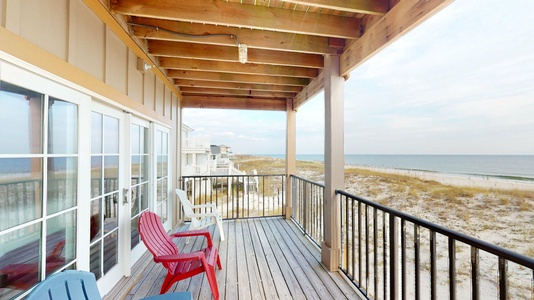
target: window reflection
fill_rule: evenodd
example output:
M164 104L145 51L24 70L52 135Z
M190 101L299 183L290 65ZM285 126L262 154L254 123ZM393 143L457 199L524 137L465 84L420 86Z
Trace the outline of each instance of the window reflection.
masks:
M105 156L104 159L104 193L107 193L119 190L118 180L119 170L119 156Z
M93 198L101 195L102 191L102 157L98 156L95 156L91 157L91 198Z
M0 160L0 212L2 217L0 219L0 231L42 217L42 158L4 158Z
M0 139L4 144L0 148L0 152L3 156L0 160L0 288L4 288L0 294L0 298L13 298L20 294L20 290L27 290L41 279L63 268L75 268L76 248L76 220L77 210L57 213L77 206L78 140L78 108L76 104L43 95L36 92L0 81ZM43 201L46 201L47 210L43 212ZM44 223L46 230L42 231ZM54 217L48 218L51 213ZM13 231L14 226L19 226ZM42 122L47 119L47 123Z
M102 152L102 130L103 126L102 121L102 114L96 113L97 112L92 112L91 119L91 127L92 125L91 134L91 153L94 154L101 154Z
M50 214L75 206L77 197L77 158L71 158L57 157L48 159L48 178L47 182L48 186L48 207L47 205L48 214Z
M46 242L47 246L46 273L48 275L56 271L67 263L71 262L76 258L76 215L74 211L70 211L70 212L63 214L51 219L47 223L47 238Z
M118 202L117 204L118 197L118 193L114 193L105 197L104 204L104 229L105 233L114 230L118 225Z
M138 230L139 221L139 217L134 217L131 221L131 249L132 249L137 245L139 244L140 240L140 236Z
M115 231L104 238L104 274L106 274L111 268L117 264L118 260L118 240L117 231Z
M13 85L6 82L0 81L0 141L9 141L9 143L4 143L0 149L0 154L37 154L42 153L42 127L43 105L43 95L30 90Z
M148 209L148 183L145 183L140 186L141 189L140 193L140 197L141 211Z
M0 257L0 288L12 288L22 290L28 289L33 285L37 283L40 277L39 269L41 242L41 223L37 223L5 234L0 235L0 253L3 253ZM55 252L51 251L47 251L47 260L53 261L52 255L58 254L59 250ZM51 239L56 237L49 237Z
M102 277L101 276L101 241L100 241L92 246L91 245L90 252L90 270L95 276L97 280Z
M109 154L119 154L119 120L115 118L107 116L104 116L104 153Z
M78 110L77 105L50 97L49 99L48 122L48 152L52 154L72 154L77 153L77 136Z
M91 201L90 210L91 214L90 221L90 239L91 243L100 238L101 237L102 219L102 215L101 200L99 197L99 199Z

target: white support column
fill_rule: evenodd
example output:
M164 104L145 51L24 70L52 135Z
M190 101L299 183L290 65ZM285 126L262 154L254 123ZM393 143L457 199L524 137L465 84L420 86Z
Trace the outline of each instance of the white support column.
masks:
M340 205L334 190L344 188L344 78L340 76L340 56L325 56L324 63L325 114L325 180L324 203L324 219L325 235L322 243L321 254L322 261L330 271L336 271L340 263L341 244L340 231L341 226L340 221Z
M286 208L285 215L286 219L290 219L292 215L292 181L290 177L291 174L295 174L296 170L296 113L293 109L293 99L287 99L287 110L286 141Z

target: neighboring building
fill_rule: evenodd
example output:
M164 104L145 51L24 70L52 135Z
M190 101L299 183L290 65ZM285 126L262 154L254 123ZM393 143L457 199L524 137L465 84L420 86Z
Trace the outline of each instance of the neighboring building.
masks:
M216 145L211 145L211 175L245 175L246 173L235 168L233 163L230 159L229 155L231 152L229 146L221 145L220 146Z
M199 137L190 137L189 133L195 130L184 124L182 126L182 176L199 175L210 175L210 143L207 138Z

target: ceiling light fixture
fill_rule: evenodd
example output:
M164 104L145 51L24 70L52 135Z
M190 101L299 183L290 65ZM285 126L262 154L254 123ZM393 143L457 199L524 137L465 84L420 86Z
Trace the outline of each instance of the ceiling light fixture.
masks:
M248 58L248 49L247 51L248 46L245 44L240 44L236 36L232 34L208 34L202 35L186 34L167 29L161 28L156 26L134 23L129 22L128 25L149 28L157 31L161 31L169 33L180 36L194 38L204 38L215 37L220 36L218 37L224 36L228 37L234 40L236 45L238 48L238 58L240 63L245 64Z
M155 65L149 64L146 63L143 59L139 58L137 60L137 70L144 74L144 72L150 69L155 67Z
M247 61L248 56L247 45L245 44L238 44L238 50L239 62L243 64L245 64Z

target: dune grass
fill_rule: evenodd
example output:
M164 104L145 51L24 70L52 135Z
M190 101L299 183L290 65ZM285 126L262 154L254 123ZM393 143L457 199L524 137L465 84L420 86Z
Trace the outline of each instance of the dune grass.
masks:
M389 173L371 169L352 167L346 167L345 172L345 190L350 193L429 221L482 239L489 234L497 238L494 243L513 248L524 255L534 256L534 245L523 245L534 238L534 201L534 190L512 190L478 187L463 187L443 184L433 180L426 180L410 175ZM236 157L235 162L240 168L248 173L255 169L260 174L285 174L285 161L282 159L240 155ZM324 182L324 164L320 162L297 161L297 175L318 182Z

